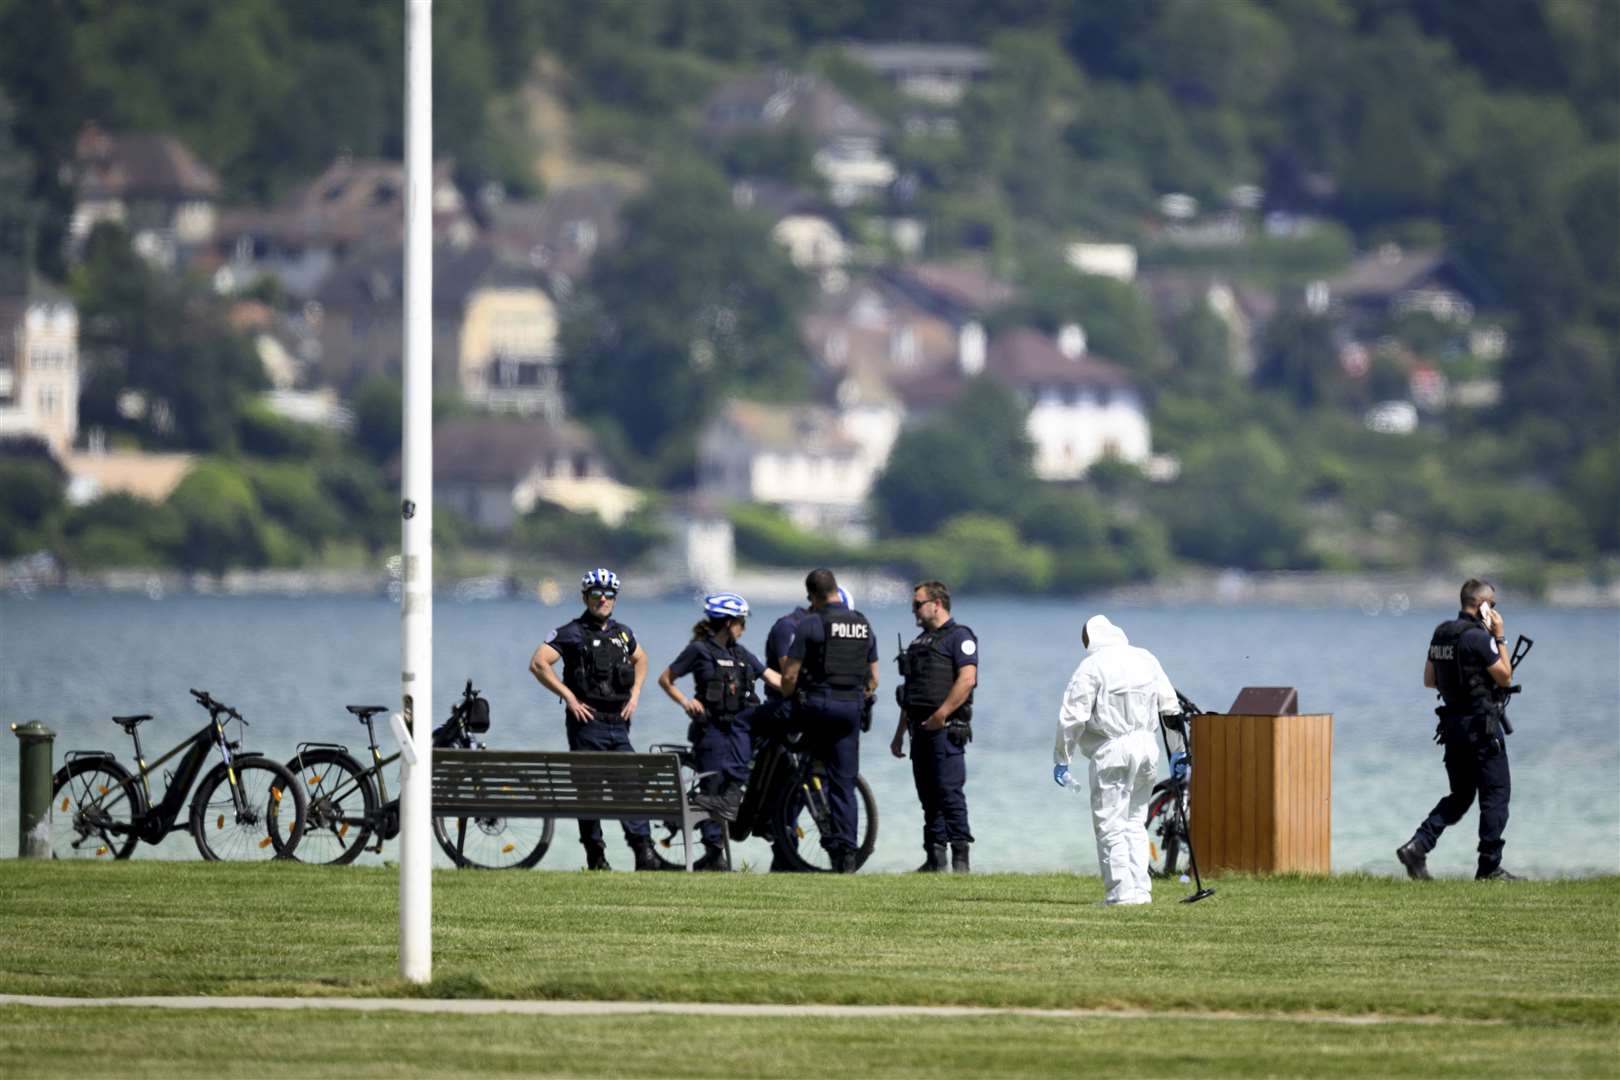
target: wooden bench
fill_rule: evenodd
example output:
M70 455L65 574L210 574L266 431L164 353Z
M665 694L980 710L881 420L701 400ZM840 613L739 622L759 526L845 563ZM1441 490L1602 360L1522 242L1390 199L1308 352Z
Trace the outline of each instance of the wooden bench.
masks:
M507 818L638 819L679 823L685 850L685 870L693 870L693 827L712 817L709 811L689 804L687 793L698 776L683 767L677 754L568 751L433 750L432 801L434 816Z

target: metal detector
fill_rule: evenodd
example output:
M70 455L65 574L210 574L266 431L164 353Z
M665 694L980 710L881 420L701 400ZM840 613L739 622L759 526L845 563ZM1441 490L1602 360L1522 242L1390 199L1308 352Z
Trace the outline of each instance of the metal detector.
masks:
M1197 864L1196 856L1188 823L1186 803L1191 782L1178 787L1175 798L1175 810L1178 830L1186 840L1189 863L1194 879L1195 891L1181 899L1180 903L1193 903L1214 895L1214 887L1203 887ZM1187 718L1204 713L1199 707L1184 695L1177 691L1177 697L1183 711L1178 714L1161 714L1161 736L1165 746L1167 762L1174 752L1169 745L1168 733L1172 729L1178 731L1185 741L1189 777L1194 763L1191 754L1190 732L1187 726Z

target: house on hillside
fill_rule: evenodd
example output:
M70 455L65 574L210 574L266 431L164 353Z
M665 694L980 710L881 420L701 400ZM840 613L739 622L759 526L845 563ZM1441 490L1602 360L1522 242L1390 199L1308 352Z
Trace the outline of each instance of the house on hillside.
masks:
M1034 471L1042 481L1079 480L1096 461L1114 459L1145 467L1151 454L1151 437L1146 402L1129 374L1119 366L1088 351L1082 328L1070 323L1054 338L1030 329L1019 329L995 336L989 347L985 371L1017 390L1030 409L1026 428L1035 446Z
M0 296L0 437L34 437L44 442L59 460L69 452L77 435L80 386L79 325L77 308L67 296L35 284L21 295Z
M68 173L74 193L74 207L69 226L69 248L76 256L97 224L108 221L126 228L134 250L153 266L166 270L187 264L213 241L221 185L217 175L174 135L158 133L110 133L91 123L80 132Z
M434 381L437 386L457 389L469 402L497 411L540 416L555 424L563 418L564 405L557 364L558 312L554 301L539 284L539 272L501 262L488 242L461 248L445 245L435 249L432 324ZM350 259L331 274L318 295L320 347L318 365L320 381L346 390L375 375L397 376L402 372L403 254L397 245L380 245Z
M231 209L220 215L215 246L215 284L220 292L228 293L250 286L262 276L275 279L290 296L305 300L316 296L331 272L350 255L371 245L403 244L405 212L405 180L403 163L389 160L359 159L344 155L335 160L324 172L276 207ZM478 226L453 179L453 162L439 161L433 167L431 216L435 243L451 247L468 247L478 234Z
M767 179L742 179L732 185L732 202L735 209L759 215L770 221L772 238L785 249L794 265L809 272L824 272L841 268L850 260L850 246L839 223L839 217L818 195L800 188Z
M1417 312L1427 313L1442 322L1464 327L1471 323L1478 307L1490 299L1489 286L1442 249L1408 251L1389 243L1356 259L1345 273L1319 284L1309 293L1314 307L1352 319Z
M594 512L610 524L618 524L641 503L641 494L617 481L591 433L574 423L464 420L438 425L434 432L434 490L436 503L451 509L486 531L505 532L543 500L577 512Z
M865 535L865 504L877 471L856 440L846 434L835 411L818 405L780 405L731 399L700 433L698 444L698 496L718 503L747 502L778 506L802 528L824 530L852 539Z
M622 210L628 191L608 181L558 188L539 200L502 200L487 206L488 238L503 262L529 267L544 275L552 294L563 298L584 275L596 254L616 247L623 235Z
M1232 371L1247 378L1258 365L1258 351L1265 329L1278 313L1279 305L1275 293L1245 284L1218 272L1164 268L1143 273L1137 283L1139 291L1148 301L1158 322L1163 325L1183 319L1203 307L1220 319L1227 327L1227 350Z
M844 55L880 76L906 100L909 107L900 121L907 136L929 135L953 138L959 131L954 111L972 85L988 76L991 70L990 54L985 49L957 44L902 43L850 43L843 47Z
M779 70L736 78L720 86L703 105L699 131L708 140L717 142L748 135L799 134L812 145L814 169L826 180L834 203L846 206L872 197L886 190L896 177L895 166L880 150L887 130L881 121L822 78Z

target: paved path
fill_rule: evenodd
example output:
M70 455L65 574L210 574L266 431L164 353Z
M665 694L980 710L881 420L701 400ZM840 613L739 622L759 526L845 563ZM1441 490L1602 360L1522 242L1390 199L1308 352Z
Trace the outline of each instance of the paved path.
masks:
M1314 1013L1157 1011L1138 1009L1052 1009L963 1006L704 1003L615 1001L307 997L191 996L142 996L93 998L0 994L0 1006L16 1005L52 1008L116 1007L137 1008L270 1010L323 1009L360 1012L389 1011L475 1015L498 1014L578 1016L661 1014L737 1017L850 1018L1019 1016L1056 1019L1199 1020L1317 1023L1353 1026L1475 1024L1499 1022L1429 1016L1351 1015Z

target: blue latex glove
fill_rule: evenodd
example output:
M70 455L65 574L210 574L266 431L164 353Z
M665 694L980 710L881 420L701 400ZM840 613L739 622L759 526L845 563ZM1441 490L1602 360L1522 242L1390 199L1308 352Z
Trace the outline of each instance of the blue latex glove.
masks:
M1068 765L1064 764L1056 764L1053 769L1053 778L1055 783L1061 787L1068 787L1070 783L1070 770Z
M1177 781L1185 781L1190 770L1187 752L1176 752L1170 756L1170 769L1171 777Z

